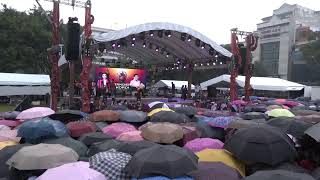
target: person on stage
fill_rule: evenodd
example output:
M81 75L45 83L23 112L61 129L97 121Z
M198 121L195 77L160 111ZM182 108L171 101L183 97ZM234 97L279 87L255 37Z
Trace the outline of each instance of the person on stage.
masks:
M110 87L108 86L110 86L110 82L108 74L104 73L102 73L101 77L103 78L99 79L97 84L100 92L100 94L105 100L106 102L107 95L109 92Z
M138 93L136 93L137 99L137 101L140 101L141 99L142 90L144 89L145 85L142 83L141 82L139 79L139 78L138 74L135 74L133 79L131 80L129 86L130 84L130 87Z

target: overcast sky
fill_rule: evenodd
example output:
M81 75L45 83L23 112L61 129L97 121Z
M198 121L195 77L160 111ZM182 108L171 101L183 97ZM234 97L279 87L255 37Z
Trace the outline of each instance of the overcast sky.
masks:
M298 4L316 10L320 10L320 0L156 0L92 0L92 14L96 17L93 26L105 28L120 29L130 26L150 22L169 22L187 26L200 32L220 44L229 43L230 39L230 29L237 26L240 30L251 31L256 30L256 24L261 22L261 18L272 15L272 10L279 8L283 3ZM77 16L82 25L84 20L84 9L78 8L72 9L72 7L61 5L60 10L60 15L67 23L67 18ZM34 0L0 0L0 3L4 3L11 7L21 11L27 10L31 8L36 4ZM52 3L40 0L45 10L52 10Z

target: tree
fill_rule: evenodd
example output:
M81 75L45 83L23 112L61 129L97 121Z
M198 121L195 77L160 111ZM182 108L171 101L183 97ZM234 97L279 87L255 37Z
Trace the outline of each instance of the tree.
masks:
M0 55L1 53L0 62L0 72L8 72L31 73L43 73L47 74L50 73L50 65L49 61L47 57L47 48L50 47L51 35L51 28L50 24L42 13L39 9L34 8L27 12L20 12L13 9L9 8L5 5L1 5L4 7L0 11Z
M302 46L300 49L306 61L311 64L320 64L320 31L318 32L313 32L309 34L308 39L310 42Z

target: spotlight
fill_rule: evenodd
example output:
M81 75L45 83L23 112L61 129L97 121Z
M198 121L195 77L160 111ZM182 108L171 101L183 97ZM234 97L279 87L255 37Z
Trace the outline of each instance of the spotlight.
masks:
M143 46L144 49L146 47L146 43L144 41Z
M117 47L120 48L121 46L122 45L118 44Z
M215 55L216 58L218 58L218 55Z
M201 43L199 39L196 39L195 43L197 47L200 47L200 43Z
M172 35L171 36L171 31L167 30L166 32L165 30L165 35L170 38Z
M202 43L201 48L201 49L205 49L205 43Z
M116 47L116 44L114 43L113 42L112 47Z
M163 30L159 30L158 33L158 37L162 38L163 36Z
M175 68L170 68L173 70Z
M186 39L187 34L186 33L182 33L181 36L181 40L183 41L187 40Z
M133 35L132 37L132 41L135 41L136 39Z
M180 67L176 67L177 71L179 68Z
M202 62L200 65L203 66Z
M158 52L159 51L159 47L156 47L155 51Z
M186 66L184 66L184 69L186 69Z
M132 42L131 46L135 46L135 44L136 43Z
M168 68L165 68L165 70L168 70Z
M168 58L170 54L171 53L167 53L166 57Z
M211 64L207 63L208 66Z
M224 63L220 62L220 66L221 65Z
M191 35L189 35L188 37L188 41L189 43L192 39Z
M149 34L151 37L154 36L154 32L152 31L150 31Z
M214 65L216 65L215 61L213 64Z
M197 65L198 64L194 64L195 68Z

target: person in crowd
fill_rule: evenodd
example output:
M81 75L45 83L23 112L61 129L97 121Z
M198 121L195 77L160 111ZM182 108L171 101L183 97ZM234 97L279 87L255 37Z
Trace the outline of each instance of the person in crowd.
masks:
M98 96L97 95L97 91L96 82L95 81L91 81L90 86L91 84L90 90L90 94L94 97Z
M187 97L187 86L185 85L183 85L181 89L182 97L185 101Z
M195 95L196 99L200 99L201 97L201 92L202 90L200 84L197 84L195 87Z
M172 81L171 84L171 92L172 90L171 94L172 92L172 97L176 96L175 95L176 88L174 83Z

